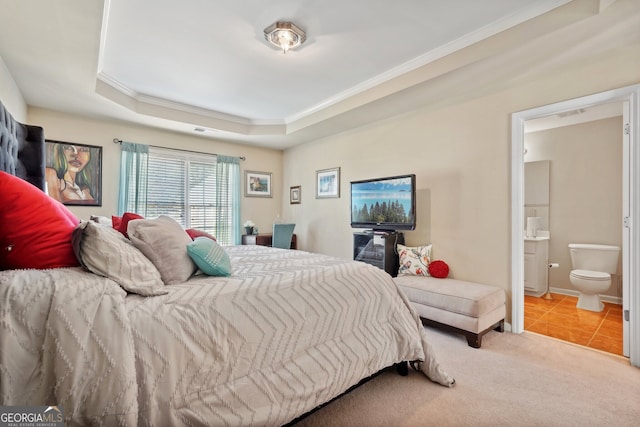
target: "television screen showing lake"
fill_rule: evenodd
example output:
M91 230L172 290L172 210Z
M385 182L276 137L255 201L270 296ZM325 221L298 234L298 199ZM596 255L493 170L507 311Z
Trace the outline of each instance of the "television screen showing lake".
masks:
M352 222L397 223L409 223L412 215L411 209L412 199L411 178L402 178L382 181L355 183L352 183L351 193L352 211Z

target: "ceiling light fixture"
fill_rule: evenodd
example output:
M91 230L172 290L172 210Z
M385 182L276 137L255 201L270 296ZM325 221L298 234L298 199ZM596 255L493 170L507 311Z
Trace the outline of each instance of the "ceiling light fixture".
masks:
M300 28L292 22L279 21L264 29L265 39L275 46L282 50L285 55L288 50L293 49L305 42L306 38L306 33Z

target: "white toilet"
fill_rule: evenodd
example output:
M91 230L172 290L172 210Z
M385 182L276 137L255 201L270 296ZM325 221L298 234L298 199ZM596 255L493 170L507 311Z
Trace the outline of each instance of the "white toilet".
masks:
M579 292L579 296L577 307L583 309L598 312L603 311L604 305L600 300L599 294L605 292L611 286L611 274L615 274L617 270L620 248L616 246L601 245L593 244L572 244L567 245L569 246L573 269L570 273L570 282Z

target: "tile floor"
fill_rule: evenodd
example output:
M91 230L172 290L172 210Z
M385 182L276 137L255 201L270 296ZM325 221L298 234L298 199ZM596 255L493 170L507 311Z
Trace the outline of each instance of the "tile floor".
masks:
M623 350L622 329L622 306L605 302L605 307L603 311L598 313L576 308L577 297L558 294L552 294L553 300L525 295L525 318L524 329L533 332L618 355L622 355Z

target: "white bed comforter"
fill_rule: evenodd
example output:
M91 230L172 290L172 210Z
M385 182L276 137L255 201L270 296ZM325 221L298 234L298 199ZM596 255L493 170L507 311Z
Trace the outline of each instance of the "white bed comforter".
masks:
M349 389L361 379L397 362L420 360L423 372L434 381L449 386L454 382L438 365L417 316L387 274L367 264L299 251L287 251L257 246L228 246L234 272L228 279L197 276L183 284L167 286L168 295L145 298L125 293L116 283L77 268L46 270L15 270L0 272L0 405L62 405L68 425L282 425Z

